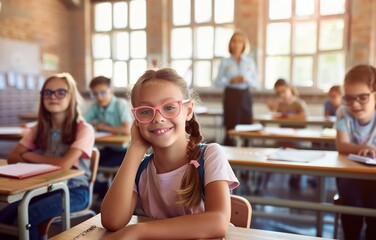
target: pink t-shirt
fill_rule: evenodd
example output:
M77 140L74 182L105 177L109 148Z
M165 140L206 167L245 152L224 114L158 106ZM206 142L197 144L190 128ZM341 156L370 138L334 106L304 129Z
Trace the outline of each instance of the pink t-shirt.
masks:
M54 157L60 157L64 155L70 148L74 148L83 152L79 160L74 163L74 167L81 170L85 172L85 176L80 176L70 180L68 184L70 188L71 187L84 186L88 186L89 182L88 181L91 175L90 166L90 159L92 152L94 144L95 138L95 133L93 127L84 121L80 121L77 126L77 133L75 141L69 145L62 143L61 138L61 131L51 130L48 145L46 150L39 149L35 146L34 141L37 135L37 126L33 127L20 141L20 144L30 150L42 155Z
M82 158L83 158L87 159L91 157L95 139L95 133L93 127L89 124L84 121L80 121L77 126L77 135L75 141L68 147L71 148L75 148L82 151L83 154ZM36 145L35 147L34 140L36 139L37 133L37 125L30 129L30 131L18 142L28 149L32 150L36 150Z
M187 164L171 172L161 174L157 174L153 160L148 165L144 170L141 175L139 183L140 196L137 203L143 208L144 214L150 217L157 218L168 218L201 212L205 212L204 203L202 200L200 205L192 209L188 209L176 204L178 196L175 190L180 188L180 181L186 169L191 166ZM229 190L233 189L239 186L239 182L234 173L220 145L215 143L207 144L207 145L204 155L204 174L205 186L209 183L214 181L223 180L228 182ZM137 192L137 188L135 184L134 191Z

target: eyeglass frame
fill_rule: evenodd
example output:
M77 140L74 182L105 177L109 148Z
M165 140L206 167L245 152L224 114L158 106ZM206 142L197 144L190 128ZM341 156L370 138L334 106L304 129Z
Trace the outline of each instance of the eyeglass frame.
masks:
M367 93L359 94L354 97L347 95L342 96L342 99L345 105L350 106L352 106L353 105L355 101L362 105L364 105L368 103L370 99L370 95L376 93L375 91L371 91L373 92ZM363 101L359 99L362 97L363 97L366 96L367 98L367 99Z
M107 89L99 91L100 92L93 93L95 92L90 92L90 95L92 99L98 98L99 97L103 97L107 95L112 91L110 90L112 89L108 88Z
M138 122L144 124L149 123L153 121L156 115L157 111L165 118L167 119L171 119L175 118L180 114L182 105L191 101L191 99L185 99L183 100L172 100L160 105L152 107L150 106L141 106L134 108L131 109L133 115ZM164 106L171 103L178 103L179 109L178 113L173 117L166 117L162 112L160 109ZM136 111L142 108L145 108L150 109L153 111L153 115L150 121L140 121L137 116Z
M53 95L58 99L60 100L65 98L69 92L69 90L68 89L60 88L56 90L45 89L40 92L42 98L45 99L51 99ZM58 92L62 92L64 93L63 96L61 96L57 95ZM44 94L48 93L51 95L46 95Z

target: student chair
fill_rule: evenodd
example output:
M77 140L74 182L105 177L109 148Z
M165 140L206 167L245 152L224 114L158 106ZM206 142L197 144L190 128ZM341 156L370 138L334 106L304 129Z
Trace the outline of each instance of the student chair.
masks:
M236 195L231 195L231 217L230 222L236 226L237 227L250 228L252 211L252 208L249 202L246 198Z
M98 149L94 148L92 152L92 155L90 161L90 165L91 175L89 179L89 201L87 207L79 211L75 212L71 212L70 216L72 220L72 218L76 218L84 216L94 216L97 214L92 210L90 209L92 204L93 198L93 189L98 169L99 159L100 154ZM48 239L48 232L50 227L52 223L57 222L61 220L61 216L57 216L47 220L41 224L39 226L40 235L44 238L42 239Z

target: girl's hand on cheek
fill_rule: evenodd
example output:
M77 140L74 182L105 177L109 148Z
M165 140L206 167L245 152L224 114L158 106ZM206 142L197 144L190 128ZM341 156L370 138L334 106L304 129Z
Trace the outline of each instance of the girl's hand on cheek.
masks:
M131 144L134 145L132 144L145 148L145 151L151 146L150 143L145 140L142 136L140 132L140 130L138 126L137 125L136 120L135 120L132 125L131 130Z

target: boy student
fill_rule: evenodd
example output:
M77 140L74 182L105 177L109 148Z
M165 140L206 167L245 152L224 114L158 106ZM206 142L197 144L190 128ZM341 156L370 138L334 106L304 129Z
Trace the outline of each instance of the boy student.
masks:
M99 76L92 79L90 83L91 96L95 101L87 110L84 116L87 122L91 123L95 127L96 131L108 132L117 135L130 135L130 127L133 121L133 118L131 114L129 105L125 99L122 99L115 96L111 88L111 80L108 78L103 76ZM120 166L126 152L126 148L114 147L105 147L100 149L100 166L113 167ZM102 182L106 180L99 176L97 181ZM97 189L100 184L97 182L95 189Z
M325 117L329 117L333 116L334 117L336 116L336 112L339 107L342 103L342 91L341 86L337 85L335 85L331 87L328 92L328 99L325 101L324 106L324 113Z

